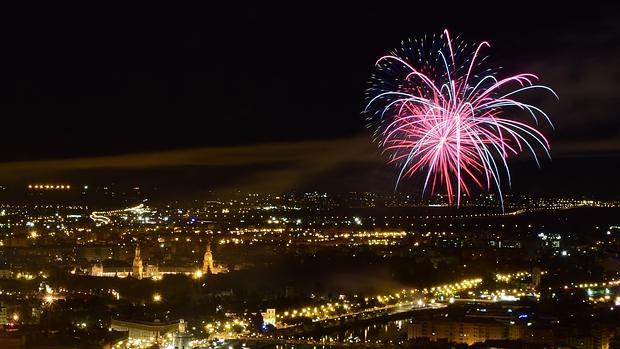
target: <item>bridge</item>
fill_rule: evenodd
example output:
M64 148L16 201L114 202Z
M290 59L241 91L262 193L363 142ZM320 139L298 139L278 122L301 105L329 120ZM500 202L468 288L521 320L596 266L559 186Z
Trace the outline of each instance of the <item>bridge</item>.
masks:
M400 304L383 306L329 317L309 323L305 323L279 328L276 333L282 336L297 336L308 333L331 331L335 328L366 323L386 322L393 319L408 316L418 311L433 310L444 308L448 305L437 303L423 305L419 305L416 303L406 305Z

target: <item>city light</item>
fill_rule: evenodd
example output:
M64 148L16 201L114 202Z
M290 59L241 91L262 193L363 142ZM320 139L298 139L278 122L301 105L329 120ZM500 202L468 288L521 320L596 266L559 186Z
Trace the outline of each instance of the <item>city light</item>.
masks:
M136 2L93 2L69 6L51 1L6 11L2 104L4 108L0 172L0 348L193 349L287 349L548 348L620 349L620 116L620 26L615 3L553 4L544 1L485 4L477 2L330 3L188 2L151 6ZM552 155L557 161L544 171Z
M71 185L63 184L30 184L26 186L28 189L43 190L67 190L71 189Z

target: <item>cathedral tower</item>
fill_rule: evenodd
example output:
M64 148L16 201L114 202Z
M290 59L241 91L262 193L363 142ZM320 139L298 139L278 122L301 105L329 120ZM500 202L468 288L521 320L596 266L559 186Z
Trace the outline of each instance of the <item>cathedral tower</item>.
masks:
M210 242L208 242L204 256L203 262L203 266L202 271L205 276L209 273L214 273L214 262L212 253L211 249L211 245Z
M136 245L136 246L134 258L132 268L132 275L133 277L138 279L142 279L143 275L143 265L141 257L139 244Z

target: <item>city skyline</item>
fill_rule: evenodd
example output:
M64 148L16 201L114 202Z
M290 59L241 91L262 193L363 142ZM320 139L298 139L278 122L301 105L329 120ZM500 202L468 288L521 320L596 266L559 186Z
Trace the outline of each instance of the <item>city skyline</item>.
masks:
M501 2L342 2L86 2L6 3L0 14L2 64L0 82L0 262L0 349L620 349L620 187L616 168L620 168L620 24L617 5L596 2L558 5L539 1Z

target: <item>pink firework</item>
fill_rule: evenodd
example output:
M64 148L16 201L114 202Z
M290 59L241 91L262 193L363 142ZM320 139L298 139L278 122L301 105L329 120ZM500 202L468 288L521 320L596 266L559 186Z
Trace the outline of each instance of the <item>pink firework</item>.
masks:
M491 69L482 69L480 51L489 46L486 41L472 47L463 43L453 44L447 29L439 39L443 44L438 47L434 38L404 42L402 47L378 59L367 96L368 103L365 109L370 121L377 127L375 135L380 145L400 170L396 186L402 178L419 174L425 177L423 194L430 187L430 192L445 191L450 202L459 205L462 195L471 195L472 185L488 190L496 187L503 207L502 190L502 178L507 178L509 185L511 180L507 159L525 151L529 151L540 166L536 149L541 149L549 157L549 140L536 128L539 116L552 126L550 119L541 108L515 99L525 91L543 89L558 97L549 87L536 84L537 76L525 73L499 79ZM532 124L523 119L524 115L531 119Z

